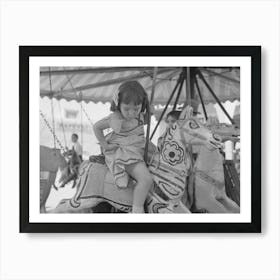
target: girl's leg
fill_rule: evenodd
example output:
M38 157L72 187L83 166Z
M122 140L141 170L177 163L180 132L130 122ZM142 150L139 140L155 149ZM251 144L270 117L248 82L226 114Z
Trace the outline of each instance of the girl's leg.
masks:
M145 163L141 162L136 164L129 166L126 167L127 172L137 181L137 183L134 190L133 197L133 207L132 212L135 213L144 213L144 203L148 193L153 183L153 179Z

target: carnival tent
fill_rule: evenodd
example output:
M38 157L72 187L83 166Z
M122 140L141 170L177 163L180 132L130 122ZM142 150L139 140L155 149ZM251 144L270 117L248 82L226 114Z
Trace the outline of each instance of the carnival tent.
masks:
M130 80L138 80L151 96L154 73L154 67L40 67L40 96L59 99L82 101L87 102L110 102L113 94L122 82ZM204 78L215 94L220 102L240 100L240 69L236 67L224 67L220 68L214 67L198 67L199 70L202 75L197 77L198 87L194 87L194 98L200 103L198 96L198 88L201 93L202 99L205 104L218 102L202 80ZM178 81L184 67L158 67L154 83L155 87L155 91L153 101L153 105L165 105ZM182 87L181 94L177 101L180 104L185 103L187 93L185 82ZM174 104L175 96L170 104Z

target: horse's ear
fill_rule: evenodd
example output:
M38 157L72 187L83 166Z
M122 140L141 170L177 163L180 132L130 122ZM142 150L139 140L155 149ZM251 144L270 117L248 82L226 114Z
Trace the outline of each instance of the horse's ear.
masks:
M180 119L187 119L193 116L193 108L189 105L187 105L182 111L180 115Z

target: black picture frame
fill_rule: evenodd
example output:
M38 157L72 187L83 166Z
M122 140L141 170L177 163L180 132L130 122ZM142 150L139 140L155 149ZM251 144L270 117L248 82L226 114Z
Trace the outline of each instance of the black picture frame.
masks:
M23 233L126 233L228 233L261 233L261 46L19 46L19 97L20 105L19 109L20 123L20 210L19 232ZM29 58L35 56L109 56L212 56L245 56L251 58L251 168L251 183L251 223L32 223L29 219L29 153L30 149L29 144L29 98L37 98L29 95Z

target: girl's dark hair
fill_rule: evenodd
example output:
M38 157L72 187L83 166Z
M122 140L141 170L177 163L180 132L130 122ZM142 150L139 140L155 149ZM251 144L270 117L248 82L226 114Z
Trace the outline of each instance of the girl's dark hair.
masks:
M118 95L119 101L117 107L114 101L111 102L111 106L110 110L113 111L120 111L120 104L123 103L128 104L132 102L136 105L142 104L141 112L144 112L148 107L149 102L147 93L140 83L137 81L129 81L121 84L118 90L119 91Z

